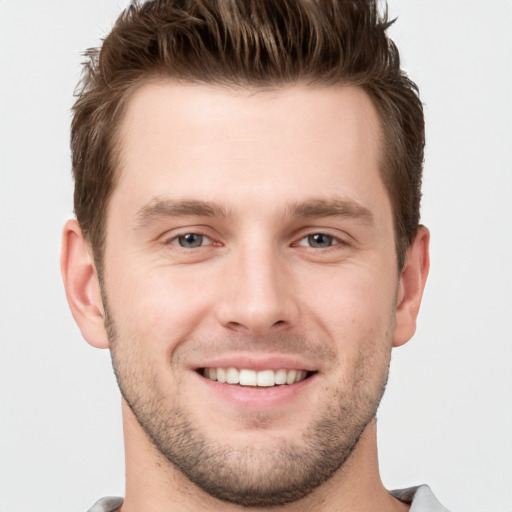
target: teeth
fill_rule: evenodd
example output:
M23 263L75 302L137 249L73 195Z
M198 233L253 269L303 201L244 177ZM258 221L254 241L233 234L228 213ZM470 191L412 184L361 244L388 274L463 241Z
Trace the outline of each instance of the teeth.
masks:
M275 385L275 372L272 370L265 370L257 373L257 385L260 386L270 387Z
M294 370L290 370L287 374L287 378L286 382L287 384L291 384L294 383L297 375L297 372Z
M236 384L243 386L271 387L277 385L292 384L297 383L305 379L307 375L307 371L303 370L292 370L280 369L275 371L268 369L269 370L256 371L248 369L238 369L232 367L228 368L205 368L203 371L203 376L210 379L221 383Z
M256 371L246 369L242 369L239 373L239 381L240 385L245 386L256 386L257 384L257 376Z
M275 372L275 382L277 385L281 385L286 384L287 380L287 371L283 369L281 369Z
M216 371L216 380L221 383L226 383L226 370L223 368L217 368Z
M226 382L229 384L238 384L239 382L239 372L237 369L233 368L228 368L226 372Z

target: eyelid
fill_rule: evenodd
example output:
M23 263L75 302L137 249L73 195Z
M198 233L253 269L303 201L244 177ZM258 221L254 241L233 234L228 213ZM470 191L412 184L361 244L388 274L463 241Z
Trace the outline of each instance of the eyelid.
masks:
M178 241L179 238L189 234L201 235L207 242L196 248L206 247L213 245L221 245L211 234L209 230L200 226L188 226L186 227L173 229L166 232L159 237L163 245L170 245L175 246L181 249L186 249L181 247Z
M168 243L173 243L173 242L178 240L178 238L181 238L188 235L195 235L203 237L203 240L209 240L211 243L212 239L209 236L199 232L200 231L188 231L185 233L179 233L178 235L174 235L172 238L168 238ZM206 245L208 244L203 244Z
M300 247L304 247L315 250L322 250L324 251L335 247L344 243L333 236L322 233L314 233L311 235L307 235L301 238L295 245ZM316 234L320 234L324 235L328 237L332 240L332 244L327 247L314 247L310 245L308 240L310 236L314 236Z
M324 251L335 247L339 245L343 245L346 246L350 244L351 235L345 234L336 234L332 233L332 229L324 229L316 227L313 227L306 230L302 230L295 239L297 241L292 244L293 246L306 247L316 250L320 250L317 248L311 247L306 244L300 244L309 237L317 234L321 234L330 237L333 241L333 245L327 248L323 248Z
M176 235L175 236L171 238L167 238L167 239L166 243L169 244L181 246L179 243L178 239L187 235L197 235L202 237L203 238L203 242L207 241L207 243L203 243L198 247L204 247L202 246L210 245L213 241L209 236L199 232L194 231L190 231L188 232Z

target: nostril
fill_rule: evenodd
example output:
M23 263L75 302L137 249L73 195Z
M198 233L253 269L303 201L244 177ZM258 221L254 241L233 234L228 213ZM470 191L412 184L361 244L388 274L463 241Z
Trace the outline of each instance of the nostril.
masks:
M241 323L232 321L227 324L227 326L228 328L233 329L246 329L244 325Z

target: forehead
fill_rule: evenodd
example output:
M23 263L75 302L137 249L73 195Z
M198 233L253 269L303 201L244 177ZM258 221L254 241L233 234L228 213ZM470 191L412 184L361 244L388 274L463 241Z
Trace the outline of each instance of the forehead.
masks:
M145 84L135 91L129 101L120 131L120 174L114 195L131 196L134 202L144 202L164 194L189 199L201 196L224 202L250 196L273 201L300 201L312 194L319 197L333 193L352 196L366 189L369 193L382 189L380 173L381 136L379 118L371 100L362 90L354 87L321 87L289 86L266 90L237 89L218 86L194 85L162 81Z

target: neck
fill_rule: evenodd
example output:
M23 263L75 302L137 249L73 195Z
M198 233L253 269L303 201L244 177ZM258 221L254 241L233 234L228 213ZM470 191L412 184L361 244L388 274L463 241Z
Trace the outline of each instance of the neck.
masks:
M196 512L200 511L219 512L228 512L247 511L247 507L226 503L211 497L190 481L177 469L162 456L150 442L126 403L123 400L123 419L125 442L126 466L126 495L121 512L133 512L143 510L147 512ZM376 436L376 421L374 418L365 429L356 447L344 465L332 478L306 497L296 502L274 508L250 508L254 512L276 510L287 512L300 512L314 510L320 512L362 512L378 510L382 512L406 512L410 507L391 496L384 487L379 476Z

